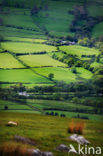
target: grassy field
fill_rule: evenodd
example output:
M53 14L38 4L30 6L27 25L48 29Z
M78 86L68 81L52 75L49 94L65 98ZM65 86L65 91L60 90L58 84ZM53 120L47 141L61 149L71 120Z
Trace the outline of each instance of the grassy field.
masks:
M34 141L36 145L34 146L27 145L28 148L38 148L43 151L51 151L56 156L67 156L68 154L69 153L56 151L56 147L60 145L61 144L66 144L68 147L70 143L71 144L77 149L77 143L76 143L72 141L68 138L71 134L69 134L67 133L67 129L70 124L71 120L70 118L64 118L58 117L44 116L32 114L18 113L2 113L1 111L0 116L0 145L1 145L5 142L11 146L12 145L12 149L14 147L15 143L13 138L16 135L22 136L33 140ZM101 137L103 130L103 126L102 122L90 121L88 121L84 120L85 125L84 134L83 134L85 138L89 140L91 142L91 146L95 147L99 147L98 146L102 148L103 144L103 138ZM6 125L8 121L13 121L11 120L18 122L18 126L16 127L7 127ZM72 156L75 155L71 153L70 155ZM12 141L12 144L11 144L8 142ZM76 122L79 121L75 119ZM20 143L21 147L23 146ZM92 153L91 156L93 156ZM95 139L94 137L95 135Z
M91 64L92 65L90 66L95 68L96 67L103 66L103 63L94 62Z
M103 10L102 5L97 5L99 4L95 5L88 5L89 16L90 15L94 17L99 16L103 16Z
M79 111L79 109L87 111L91 111L93 112L95 108L95 104L94 106L88 106L90 107L83 105L74 103L69 101L70 100L65 101L49 100L40 100L36 99L32 100L29 99L24 101L27 103L22 103L18 102L20 103L4 100L0 100L0 111L5 112L19 112L32 113L36 114L35 113L39 114L43 113L44 114L47 112L55 112L53 113L57 112L59 117L61 114L65 114L67 118L68 117L76 117L79 113L80 117L84 116L89 118L89 120L98 120L98 121L102 120L103 116L98 114L97 116L97 114L83 113L77 112L74 110L78 109ZM4 110L5 106L8 106L8 110ZM95 98L94 101L95 103ZM91 97L90 98L91 100Z
M5 53L0 53L0 68L25 68L22 64L17 61L11 54Z
M67 65L51 58L49 55L45 54L42 55L33 55L19 56L20 59L25 63L31 67L35 67L50 66L63 66L63 67Z
M52 82L50 81L49 80L34 73L29 69L13 69L9 70L0 70L0 81L3 82L15 82L30 83L34 83L35 85L35 83L39 84L48 83Z
M44 67L46 68L34 68L35 71L40 74L49 77L47 76L51 73L55 74L54 75L53 81L54 80L67 82L66 83L74 82L72 81L77 81L78 76L84 79L91 79L93 75L91 72L81 67L76 68L77 72L77 74L72 73L71 69L66 68L54 67L46 67L48 68Z
M39 39L37 38L41 39L44 38L42 39L47 39L47 38L44 34L44 33L40 31L41 32L37 31L30 30L24 29L19 29L16 27L10 27L4 26L0 26L0 32L1 30L0 34L5 37L3 38L5 39L7 37L15 37L24 38L22 37L27 38L35 38Z
M12 41L26 42L35 43L42 43L46 41L47 40L39 39L27 38L21 37L23 38L17 37L5 37L5 40Z
M82 78L87 79L91 79L93 75L93 73L88 70L85 69L81 67L77 67L79 68L76 68L77 72L77 76L78 75Z
M69 112L71 109L79 108L87 110L91 110L94 108L90 106L91 107L80 105L81 104L76 104L69 101L64 102L66 101L61 101L49 100L37 100L33 99L35 100L27 100L27 104L28 103L31 105L36 107L40 109L53 109L54 110L58 109L62 111L65 109L65 110Z
M9 111L10 110L28 110L33 109L28 106L24 105L18 105L20 104L16 105L5 105L8 106ZM0 103L0 110L4 110L4 105L1 105Z
M102 38L103 34L103 28L102 30L103 26L103 22L100 23L96 25L95 26L92 31L92 36L95 37L100 37L101 36Z
M61 81L66 81L64 82L69 83L73 81L76 81L76 75L74 74L67 68L52 67L47 67L49 68L34 68L34 70L43 75L47 76L50 74L48 73L53 73L54 75L54 80Z
M50 34L56 37L59 37L64 36L64 37L69 35L73 36L74 34L69 31L69 28L73 19L73 15L68 14L68 10L71 10L74 5L74 4L75 3L71 2L70 1L68 6L68 2L64 1L63 4L60 0L59 2L57 1L49 1L49 4L47 1L48 8L47 10L43 9L43 10L39 12L38 17L39 15L39 18L35 16L33 17L34 21L39 24L41 28L44 27L45 27L45 28L49 33ZM76 4L78 4L77 2Z
M46 51L44 52L49 52L56 51L56 47L48 45L42 44L28 43L14 42L2 42L1 45L2 48L15 53L30 53L41 52Z
M5 25L9 25L18 27L29 28L30 30L30 28L35 30L39 30L39 29L32 20L33 19L29 16L31 15L25 15L19 14L21 15L17 14L9 13L5 15L2 15L3 20L3 24Z
M93 48L89 48L77 45L72 45L74 46L60 46L59 49L67 53L67 54L78 55L76 56L87 55L98 55L100 53L99 50Z

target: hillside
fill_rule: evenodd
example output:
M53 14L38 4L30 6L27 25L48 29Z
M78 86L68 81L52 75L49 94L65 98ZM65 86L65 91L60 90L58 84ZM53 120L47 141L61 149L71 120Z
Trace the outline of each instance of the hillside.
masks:
M54 153L54 156L64 156L64 153L56 151L55 148L60 144L65 144L72 143L77 148L76 143L68 141L67 137L71 135L67 133L67 129L72 120L83 122L86 126L83 135L91 142L93 146L102 146L102 139L101 135L102 131L103 109L103 28L103 4L102 0L58 0L5 0L0 0L0 123L1 127L0 134L1 139L0 144L4 142L4 147L0 146L0 155L3 149L7 153L2 156L9 156L7 152L8 150L8 141L11 141L11 147L14 143L13 139L14 135L19 135L36 141L36 148L45 151L50 151ZM18 122L18 127L6 127L6 123L10 120ZM27 148L32 147L27 145ZM16 148L13 146L12 150Z

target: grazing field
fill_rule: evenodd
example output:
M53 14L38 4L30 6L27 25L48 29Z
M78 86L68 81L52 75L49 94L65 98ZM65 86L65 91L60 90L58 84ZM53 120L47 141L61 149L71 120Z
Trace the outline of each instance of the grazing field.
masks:
M78 75L82 78L87 79L91 79L93 75L93 73L88 70L85 69L81 67L77 67L79 68L76 68L77 72L77 76Z
M48 5L48 9L47 10L43 10L39 12L39 18L35 16L33 17L34 21L38 23L42 29L43 27L50 33L48 34L52 35L56 37L59 37L64 36L62 37L68 36L68 34L71 36L75 35L73 34L75 33L71 33L69 30L71 24L73 19L73 15L70 15L68 12L69 9L70 11L75 4L73 2L69 2L69 6L67 1L63 1L63 4L62 1L49 1ZM75 3L78 4L78 3L79 2Z
M13 105L5 105L8 106L8 110L31 110L33 108L29 108L31 107L24 105L17 104ZM4 110L4 105L1 105L0 103L0 110Z
M78 55L76 56L87 55L96 55L100 54L99 50L94 48L90 48L77 45L72 45L74 46L60 46L59 49L67 53L67 54Z
M18 37L5 37L5 40L12 41L24 42L37 43L42 43L46 41L47 40L39 39L28 38L20 37L22 38Z
M92 36L96 38L97 37L102 37L103 35L103 22L100 23L96 25L95 26L92 31Z
M76 74L73 74L70 69L66 68L54 67L49 67L47 68L34 68L34 70L43 75L47 76L51 73L55 74L54 75L54 76L53 80L62 81L66 81L64 82L69 83L75 81L76 81Z
M88 107L89 106L85 106L78 104L73 103L69 101L62 101L48 100L27 100L27 104L28 103L31 105L36 107L40 109L46 110L47 108L47 111L51 109L53 109L50 111L55 110L59 110L64 111L62 110L68 111L68 112L72 110L81 108L82 109L89 110L93 110L94 108L90 106Z
M32 88L34 88L36 86L53 86L55 84L53 83L49 82L51 83L47 82L49 83L42 83L44 84L40 83L42 84L29 83L23 83L23 87L24 86L31 89ZM4 88L10 88L11 86L15 86L15 84L13 83L6 83L5 85L5 82L1 84L1 87Z
M20 59L29 66L31 67L35 67L50 66L63 66L63 67L67 65L51 58L49 55L45 54L42 55L33 55L19 56Z
M3 18L3 24L6 25L14 26L18 27L29 28L30 30L30 28L35 30L39 30L39 29L32 20L33 19L29 16L31 15L23 15L19 14L21 15L17 14L9 13L8 14L4 15L6 14L3 15L3 13L1 17Z
M91 4L93 5L88 5L89 16L90 15L94 17L99 16L103 16L103 9L102 5L97 5L99 4L95 5Z
M103 66L103 63L93 62L91 65L91 67L95 67L93 68Z
M0 53L0 68L25 68L22 64L17 61L11 54L7 53Z
M48 83L52 82L50 81L49 80L34 73L29 69L11 69L9 70L0 70L0 81L3 82L15 82L28 83L32 83L36 84L34 83L40 84L44 83Z
M53 114L58 113L58 117L59 116L62 114L63 114L67 117L70 118L74 118L78 116L79 115L82 119L82 117L86 117L90 120L95 120L97 122L98 121L102 121L103 120L103 116L101 115L92 114L82 113L73 112L63 111L51 110L53 111L48 110L50 111L46 111L50 113L53 112L55 113Z
M15 53L30 53L41 52L45 52L43 51L48 52L56 51L56 47L48 45L42 44L28 43L14 42L2 42L1 44L2 48Z
M34 148L38 148L42 151L50 151L56 156L68 156L68 153L66 152L57 151L56 148L58 146L61 144L64 144L68 146L69 148L69 144L72 144L76 149L78 148L78 144L76 142L72 141L68 138L68 137L73 134L67 133L68 126L69 126L72 120L73 119L67 118L55 117L38 115L33 114L17 113L5 113L1 112L0 115L0 140L0 150L3 143L9 144L12 149L16 144L16 142L14 140L14 136L17 135L22 136L26 138L28 138L35 142L35 146L27 145L27 146L29 149ZM103 130L103 126L102 122L84 120L85 126L83 136L88 140L91 142L91 146L96 147L100 146L103 150L103 138L101 137ZM13 121L11 120L18 122L18 126L14 127L7 127L6 125L8 121ZM76 119L73 121L78 122L84 121L82 120L81 120ZM21 143L17 143L22 147L23 146ZM71 156L75 155L71 153L70 153ZM93 156L92 153L91 156ZM94 137L95 135L95 139Z

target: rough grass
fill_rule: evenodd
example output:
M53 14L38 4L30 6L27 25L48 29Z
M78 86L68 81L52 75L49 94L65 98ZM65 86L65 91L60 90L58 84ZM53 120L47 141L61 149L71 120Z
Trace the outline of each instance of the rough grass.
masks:
M45 52L43 51L48 52L56 51L56 47L48 45L43 44L29 43L15 42L2 42L1 44L2 48L15 53L30 53L41 52Z
M43 151L51 151L56 156L68 156L68 153L56 151L55 149L58 145L62 144L66 144L68 147L70 143L71 144L77 149L77 143L74 142L67 138L72 134L68 133L70 134L67 133L68 125L70 125L71 121L71 119L69 118L65 118L46 116L36 115L32 114L16 113L0 113L0 145L4 144L3 143L12 141L14 144L15 145L16 145L14 141L13 140L14 136L17 135L25 137L33 140L36 144L36 146L32 147L33 146L29 146L29 148L38 148ZM102 149L103 142L103 138L101 137L103 130L103 126L102 122L90 121L84 121L86 126L84 130L84 137L90 141L92 146L95 147L100 146ZM16 127L6 127L7 122L9 121L12 120L18 122L18 126ZM74 121L79 121L81 122L83 120L76 120ZM8 144L8 146L11 147L9 143ZM71 152L71 156L73 155Z
M29 83L33 83L40 84L43 83L41 84L45 83L49 83L52 81L49 81L49 80L34 73L29 69L12 69L10 70L0 70L0 81L5 82L16 82Z
M68 54L77 55L77 56L86 55L98 55L100 53L99 50L98 50L94 48L89 48L77 45L72 45L74 46L62 46L58 47L60 48L60 50L64 51Z
M43 55L32 55L20 56L19 58L24 62L31 67L35 67L50 66L63 66L63 67L67 65L51 58L49 55L45 54Z
M0 68L25 68L22 64L15 59L11 54L5 53L0 53Z

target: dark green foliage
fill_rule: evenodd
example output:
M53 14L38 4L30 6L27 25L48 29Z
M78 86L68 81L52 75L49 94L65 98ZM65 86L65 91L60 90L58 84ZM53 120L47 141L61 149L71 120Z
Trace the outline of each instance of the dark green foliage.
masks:
M48 77L51 81L54 77L54 74L52 73L51 72L48 76Z
M76 74L77 72L75 67L72 67L71 71Z

